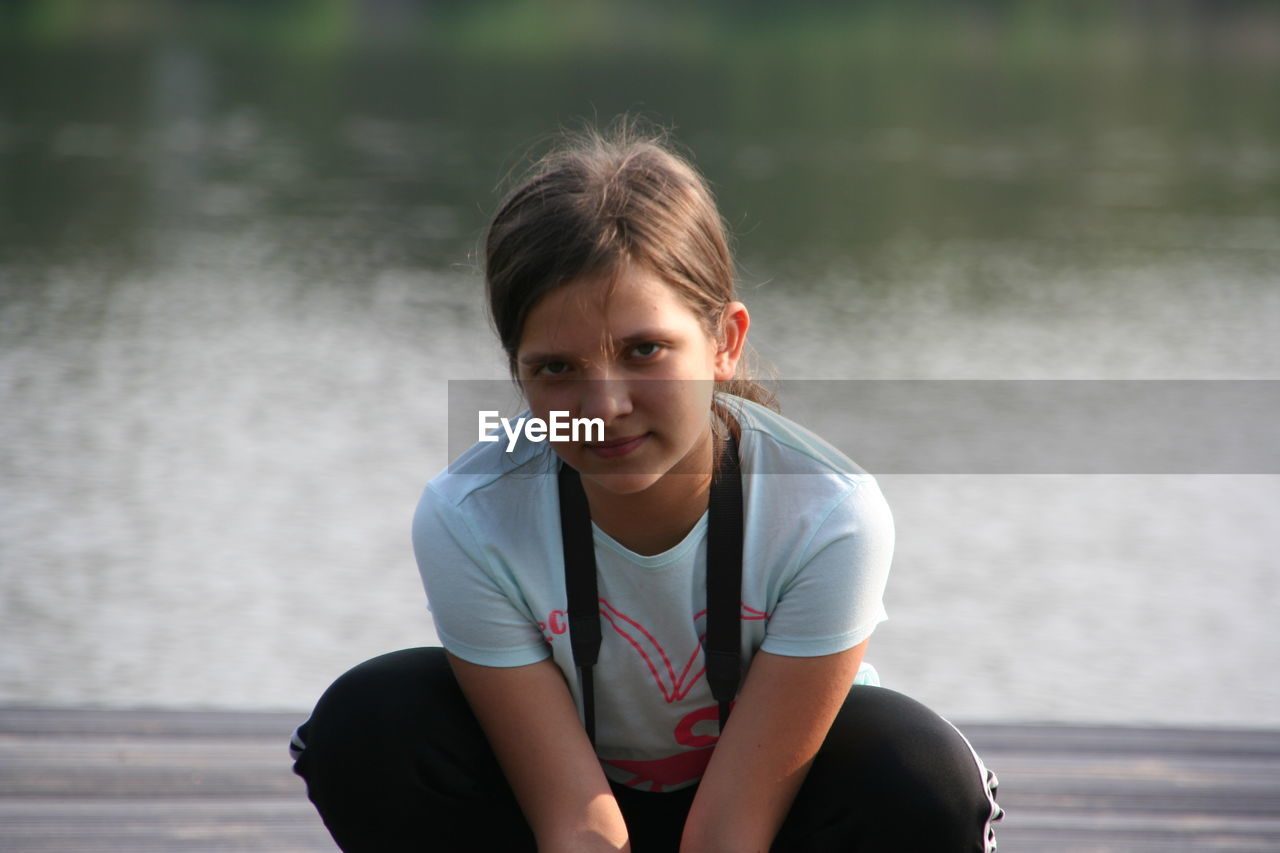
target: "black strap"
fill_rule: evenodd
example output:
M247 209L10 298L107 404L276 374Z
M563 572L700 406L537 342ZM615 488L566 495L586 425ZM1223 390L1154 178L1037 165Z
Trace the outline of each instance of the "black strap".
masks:
M575 664L578 668L583 698L584 723L589 739L595 743L594 698L592 668L597 662L601 639L596 566L592 530L587 500L577 470L562 464L558 478L561 529L564 555L571 647Z
M742 556L742 486L736 444L731 435L725 442L710 492L707 543L707 597L706 676L714 698L718 701L720 727L723 732L741 678L740 639L740 615ZM592 669L597 662L601 638L597 573L589 509L577 470L562 464L559 474L559 500L572 652L579 675L583 698L584 726L592 743L596 742Z
M743 543L742 510L743 500L741 479L735 441L730 434L726 442L711 486L707 541L707 601L706 674L713 696L719 702L719 723L722 733L729 715L731 702L736 695L741 675L741 650L740 613Z

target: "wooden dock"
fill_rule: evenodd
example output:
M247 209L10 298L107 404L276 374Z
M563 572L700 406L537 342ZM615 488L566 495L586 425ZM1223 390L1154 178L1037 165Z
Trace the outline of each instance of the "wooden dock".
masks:
M308 853L336 849L305 797L303 782L290 773L286 744L298 714L0 708L0 851L7 853L148 853L152 851ZM961 726L1001 781L1000 800L1008 814L998 833L1001 853L1122 853L1198 851L1280 851L1280 731L1176 729L1099 726L971 724Z

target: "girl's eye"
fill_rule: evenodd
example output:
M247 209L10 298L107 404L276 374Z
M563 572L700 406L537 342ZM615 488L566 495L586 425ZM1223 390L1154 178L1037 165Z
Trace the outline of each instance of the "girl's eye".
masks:
M564 362L555 361L546 363L538 367L535 371L535 375L540 376L561 376L569 370L569 365Z
M654 342L647 342L638 345L632 348L631 354L642 359L650 358L657 354L662 349L662 345Z

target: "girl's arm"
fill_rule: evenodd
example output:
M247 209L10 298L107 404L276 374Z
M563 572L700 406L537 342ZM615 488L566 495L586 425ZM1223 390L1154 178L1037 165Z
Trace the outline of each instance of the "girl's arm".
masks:
M584 729L562 674L550 659L522 667L500 668L475 665L449 654L451 666L496 755L534 833L539 850L572 853L595 851L630 851L625 822Z
M729 721L715 749L688 816L681 845L682 853L747 853L768 851L814 758L822 744L851 687L867 645L867 640L850 650L822 657L786 657L760 652L755 655Z

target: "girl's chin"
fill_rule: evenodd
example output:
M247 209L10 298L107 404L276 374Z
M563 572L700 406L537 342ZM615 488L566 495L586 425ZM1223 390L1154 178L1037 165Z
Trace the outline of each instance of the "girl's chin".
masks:
M583 447L566 448L569 452L559 454L566 463L580 472L582 476L608 492L620 495L638 494L652 487L669 474L697 472L687 470L687 458L671 458L669 446L654 440L650 432L638 446L617 457L601 454L591 448Z
M661 479L661 475L656 473L589 473L584 476L595 484L613 494L622 495L638 494L649 488Z

